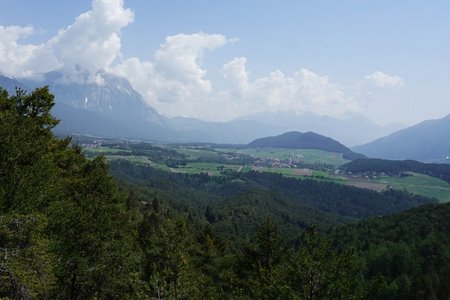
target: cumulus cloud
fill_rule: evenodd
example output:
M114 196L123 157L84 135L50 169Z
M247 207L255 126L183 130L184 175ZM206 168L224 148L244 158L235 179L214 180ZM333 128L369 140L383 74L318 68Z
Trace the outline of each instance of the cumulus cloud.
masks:
M92 10L78 16L74 23L65 29L59 31L57 35L48 42L48 46L53 49L55 58L62 64L61 68L64 74L69 74L76 79L80 76L93 76L96 72L108 68L119 56L121 52L121 41L119 35L121 29L133 21L134 14L131 10L123 8L123 0L94 0L92 4Z
M240 58L235 58L231 61L225 64L222 69L222 73L225 79L228 80L232 88L232 91L238 95L242 95L248 92L249 88L249 74L246 69L246 65L247 59L244 57L238 57Z
M38 73L47 72L58 65L56 62L48 52L46 45L21 44L20 40L25 37L34 34L34 29L28 25L27 27L11 26L5 27L0 25L0 72L6 75L17 77L32 77Z
M278 70L270 73L266 76L258 78L253 81L249 80L249 73L246 69L246 58L235 58L231 61L223 66L222 72L224 76L230 83L235 94L239 96L239 103L246 103L250 111L245 113L250 113L265 110L277 111L281 110L301 112L307 111L335 116L340 116L345 112L351 110L357 110L359 106L349 97L347 97L340 87L336 84L331 82L326 76L321 76L307 69L301 69L290 76L285 75L282 71Z
M8 27L0 27L0 72L9 76L22 77L35 77L50 71L60 71L65 74L67 80L95 80L97 72L108 68L120 55L121 46L120 35L120 30L131 22L134 16L132 11L123 7L123 0L93 0L91 10L78 16L72 25L60 30L57 35L45 43L37 45L19 43L20 39L33 33L33 28L12 26Z
M364 81L367 83L375 85L377 87L383 88L388 87L399 87L404 85L404 80L401 78L397 76L392 76L387 74L380 71L377 71L365 77Z
M123 0L93 0L91 9L77 17L71 25L62 29L51 39L41 44L27 44L22 42L23 38L36 33L32 27L0 26L0 73L19 78L37 78L48 71L60 71L67 82L93 82L102 83L101 72L106 72L127 78L135 89L140 92L148 103L167 116L184 116L195 117L207 120L227 120L244 115L265 111L290 111L303 112L308 111L324 115L339 116L349 111L356 111L360 109L359 96L374 89L399 87L404 84L403 79L378 71L366 76L348 95L338 84L333 82L327 77L303 68L292 74L285 74L280 69L252 79L247 67L247 57L237 57L224 64L221 70L227 88L217 89L208 77L207 71L202 63L204 55L208 52L236 41L220 34L209 34L201 32L190 34L178 34L167 37L156 51L152 60L144 61L137 57L124 58L121 52L121 30L134 20L134 12L124 7Z
M371 106L392 101L392 97L395 93L400 91L402 86L404 86L404 81L401 77L389 75L385 73L380 71L376 71L371 74L364 77L364 79L357 84L355 90L355 97L360 105L366 109Z
M206 77L207 72L202 66L202 59L205 51L221 47L228 43L235 41L219 34L208 34L200 32L192 34L179 34L167 37L164 42L156 52L153 61L142 61L137 57L130 58L110 68L109 72L128 78L133 86L146 98L148 102L162 112L168 115L191 115L197 111L200 105L209 105L213 91L212 83Z
M200 61L205 50L225 45L228 41L225 36L200 33L191 35L179 35L167 38L165 42L156 53L154 62L144 62L137 58L130 58L110 69L114 74L127 77L135 88L144 95L151 105L156 107L162 113L171 116L183 115L208 120L227 120L247 114L265 111L276 111L285 110L301 112L307 111L335 116L339 116L348 111L358 110L358 106L351 98L346 96L337 84L333 83L325 76L321 76L307 69L301 69L289 77L279 70L272 72L265 76L250 80L246 65L247 59L243 57L238 57L225 64L221 70L224 78L228 84L228 88L224 90L214 90L210 81L206 79L206 70L202 69Z
M134 89L138 91L150 102L155 103L156 99L156 95L153 90L154 90L153 85L156 81L155 76L154 66L152 62L142 61L138 57L133 57L127 59L116 65L108 69L108 72L112 73L115 75L128 79L132 85Z
M231 41L224 36L219 34L194 33L196 34L180 34L167 37L165 41L156 52L154 65L160 79L160 89L159 93L160 101L167 102L176 102L185 101L190 98L195 97L200 97L210 93L212 90L212 85L210 81L206 79L206 70L202 68L201 61L205 50L211 50L223 46Z

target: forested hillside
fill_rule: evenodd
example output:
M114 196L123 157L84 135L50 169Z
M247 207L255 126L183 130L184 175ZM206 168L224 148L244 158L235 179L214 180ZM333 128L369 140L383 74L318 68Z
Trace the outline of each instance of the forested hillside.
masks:
M423 206L400 214L372 219L338 228L330 235L336 246L346 248L350 245L358 251L360 257L364 263L363 272L366 279L381 278L383 283L380 292L381 299L448 299L450 295L450 288L449 284L450 272L450 204Z
M377 216L404 210L433 200L400 192L389 191L383 194L327 183L286 178L276 174L231 172L215 178L204 174L194 175L172 174L124 161L113 163L111 172L120 182L111 176L108 164L102 156L87 160L81 148L68 139L57 139L51 131L58 122L50 113L54 100L45 86L27 94L21 91L12 96L0 89L0 298L5 299L373 299L418 298L449 299L448 287L445 283L449 270L448 205L426 206L398 215L381 218ZM375 216L371 220L359 221L369 216ZM405 252L407 258L398 258Z
M403 172L415 172L424 174L444 180L450 183L450 165L448 164L427 163L411 160L395 160L373 159L358 159L344 165L343 169L350 172L359 173L369 172L384 173L391 175L397 175Z
M348 148L337 141L313 132L302 133L293 131L294 132L289 132L276 136L260 138L253 141L247 145L247 147L254 148L277 148L300 149L315 149L324 150L330 152L342 153L344 158L351 160L359 158L364 158L365 156L361 154L353 152Z
M302 229L308 228L310 224L316 224L317 228L322 231L352 219L383 215L401 211L424 203L435 202L431 199L410 194L400 191L390 190L380 193L329 182L321 182L313 180L290 178L274 173L248 172L244 173L230 172L221 176L209 176L205 173L201 174L185 174L164 172L147 166L134 164L124 160L111 162L111 171L114 176L131 185L130 188L138 193L144 191L157 198L164 195L166 199L174 199L170 204L179 211L181 207L191 215L195 215L201 219L206 219L212 226L221 228L220 233L232 235L234 239L239 239L254 232L258 224L266 218L270 218L277 221L286 236L294 237L296 232Z

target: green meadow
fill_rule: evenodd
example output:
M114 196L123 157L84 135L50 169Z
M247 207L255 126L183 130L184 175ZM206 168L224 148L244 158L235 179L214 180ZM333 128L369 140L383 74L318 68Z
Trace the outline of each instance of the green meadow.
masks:
M328 181L381 191L389 187L399 190L405 190L411 193L435 198L442 202L450 202L450 184L440 179L417 173L410 173L410 176L400 177L383 177L375 179L359 178L336 175L319 167L326 166L338 167L348 162L341 154L311 149L260 149L222 148L186 146L168 146L161 147L163 149L174 150L178 153L184 155L186 159L186 164L170 165L152 158L151 154L145 155L131 155L131 150L125 148L121 149L105 147L93 148L88 148L84 150L87 156L92 157L102 154L109 160L124 159L137 164L147 165L170 172L193 174L206 173L211 176L222 176L226 171L243 172L253 171L279 173L285 176L303 179L311 179L323 181ZM286 161L301 163L312 167L305 168L287 167L253 166L252 160L263 159ZM232 159L228 160L223 157L234 157L247 157L248 161L237 163Z
M310 149L236 149L235 152L249 155L254 157L261 158L287 160L291 159L296 161L300 161L306 164L321 164L337 166L344 164L349 161L344 159L340 153L333 153L320 150Z
M380 182L385 183L391 186L395 189L403 189L408 191L412 193L435 198L442 202L450 202L450 184L445 181L438 178L428 176L423 174L415 173L410 173L411 176L401 177L383 177L377 180Z

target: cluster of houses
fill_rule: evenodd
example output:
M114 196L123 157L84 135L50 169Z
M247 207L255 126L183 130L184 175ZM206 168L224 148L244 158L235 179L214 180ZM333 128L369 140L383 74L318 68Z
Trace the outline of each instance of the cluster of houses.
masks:
M253 167L257 167L280 168L296 168L298 163L298 162L291 160L283 160L275 158L259 158L253 162Z
M102 145L101 141L95 141L97 140L87 143L82 143L81 146L83 149L90 149L101 148L102 146Z

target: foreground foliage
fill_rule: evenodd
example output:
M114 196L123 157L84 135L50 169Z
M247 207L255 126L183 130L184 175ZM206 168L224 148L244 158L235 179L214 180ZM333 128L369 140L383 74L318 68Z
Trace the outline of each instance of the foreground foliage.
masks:
M444 299L450 297L445 279L449 277L449 205L424 207L404 214L350 224L332 231L327 239L323 231L352 219L401 210L430 200L401 193L378 194L335 185L285 179L280 176L251 173L245 175L233 174L216 181L205 175L171 177L155 171L119 162L112 171L126 182L119 186L109 174L109 169L104 157L87 160L79 147L71 144L70 139L56 139L51 132L57 122L50 113L54 98L45 86L28 94L20 90L12 97L0 89L0 298L13 299L360 299L417 298ZM377 200L394 208L389 211L384 209ZM309 225L317 222L318 228Z
M108 174L106 162L100 157L90 161L84 158L79 147L71 146L69 139L57 140L50 131L58 122L49 114L54 100L47 88L39 88L28 95L18 89L16 96L8 97L5 91L0 91L0 156L0 204L2 216L0 220L0 235L2 250L0 295L15 298L88 298L94 296L104 298L119 298L123 295L131 295L134 275L139 273L138 263L139 251L136 239L139 217L138 211L133 207Z
M380 278L384 281L379 294L384 299L450 299L450 286L448 285L450 276L450 203L438 205L428 205L396 215L371 219L364 222L348 225L334 230L330 236L338 248L346 248L350 245L357 249L364 264L363 270L364 276L368 279Z

